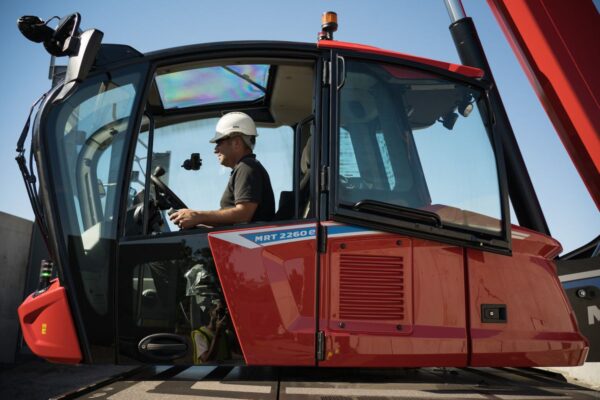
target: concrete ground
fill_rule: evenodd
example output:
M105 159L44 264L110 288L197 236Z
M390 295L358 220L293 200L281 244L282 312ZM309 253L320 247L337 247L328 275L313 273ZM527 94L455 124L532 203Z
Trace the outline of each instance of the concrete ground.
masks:
M0 364L0 399L7 400L39 400L57 397L63 394L114 376L132 369L132 366L92 365L71 365L51 364L32 355L20 355L14 364Z
M589 362L591 363L586 363L582 366L574 367L557 367L547 368L548 370L559 373L566 377L570 381L580 384L583 384L596 390L600 390L600 362Z
M174 367L155 371L159 373L152 376L136 376L118 381L81 395L78 399L111 400L167 400L341 400L400 400L427 399L462 400L466 399L531 400L553 399L562 400L591 400L600 398L599 392L565 382L561 377L529 369L493 368L447 368L393 369L327 368L323 369L309 368L203 367L182 368Z
M558 376L529 369L524 370L483 368L353 369L214 367L170 367L136 368L130 366L96 365L82 365L74 366L51 364L31 356L20 356L14 365L0 365L0 400L7 400L56 398L68 393L67 399L124 400L152 399L161 400L173 399L182 400L212 399L219 400L233 399L256 400L340 400L465 399L536 400L543 399L600 399L600 392L572 384ZM104 381L90 390L74 391ZM109 381L114 376L120 376L119 380Z

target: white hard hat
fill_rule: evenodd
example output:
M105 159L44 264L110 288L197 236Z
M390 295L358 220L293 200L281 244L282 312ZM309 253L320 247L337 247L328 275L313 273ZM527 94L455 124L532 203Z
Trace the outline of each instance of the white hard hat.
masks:
M228 137L233 133L240 133L247 136L258 136L255 123L251 117L242 112L230 112L219 119L219 120L216 126L216 132L214 137L210 139L210 143L214 143L221 139Z

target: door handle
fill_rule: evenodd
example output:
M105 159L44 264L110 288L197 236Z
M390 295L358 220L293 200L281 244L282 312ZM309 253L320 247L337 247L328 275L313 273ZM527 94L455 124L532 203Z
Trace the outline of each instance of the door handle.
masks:
M187 350L187 346L182 343L148 343L143 345L147 351L169 351L178 352Z
M147 336L141 340L138 345L138 351L143 355L149 358L164 361L169 361L184 356L187 352L189 347L186 338L179 335L168 333L160 333Z

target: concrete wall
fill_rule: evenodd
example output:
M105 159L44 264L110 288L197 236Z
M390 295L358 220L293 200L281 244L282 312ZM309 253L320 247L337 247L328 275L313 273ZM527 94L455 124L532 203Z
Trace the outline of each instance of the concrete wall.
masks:
M0 333L0 363L10 363L14 362L19 334L19 326L17 312L17 308L23 300L29 255L29 251L33 225L32 221L17 217L0 211Z

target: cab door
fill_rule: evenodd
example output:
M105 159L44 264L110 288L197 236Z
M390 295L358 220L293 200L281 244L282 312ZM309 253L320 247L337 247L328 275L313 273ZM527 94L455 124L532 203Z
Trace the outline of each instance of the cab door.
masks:
M210 59L157 65L146 119L142 125L132 165L125 231L118 248L117 284L119 361L169 364L288 365L315 365L316 301L316 254L317 220L313 210L312 169L302 167L315 144L310 137L317 130L321 104L320 62L316 53L283 44L274 49L227 49L218 54L217 61ZM253 117L258 126L258 138L254 153L269 173L274 191L277 212L274 220L219 227L203 227L181 231L168 220L168 208L219 209L219 200L229 178L230 171L213 158L214 144L209 143L220 115L233 110L243 111ZM206 349L207 335L216 334L214 319L220 320L218 349L208 361L199 356ZM157 178L168 190L156 184Z
M506 237L500 188L493 150L484 120L477 109L481 94L475 82L459 83L452 74L439 68L381 55L369 55L333 50L333 54L331 95L333 115L330 126L329 161L324 170L328 176L328 209L323 223L326 242L321 259L320 283L320 334L323 339L320 366L463 366L468 364L468 309L465 247L474 245L474 239L481 238L477 245L502 251ZM471 108L471 116L462 107Z

